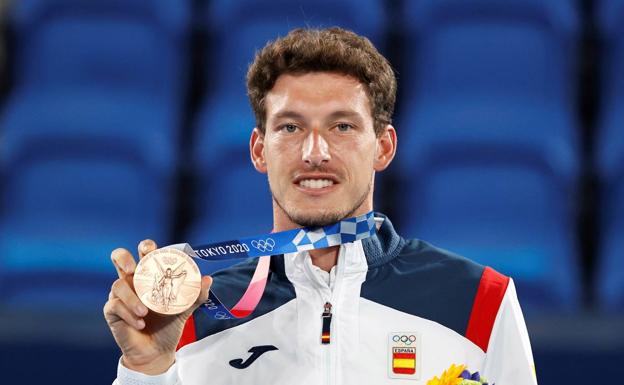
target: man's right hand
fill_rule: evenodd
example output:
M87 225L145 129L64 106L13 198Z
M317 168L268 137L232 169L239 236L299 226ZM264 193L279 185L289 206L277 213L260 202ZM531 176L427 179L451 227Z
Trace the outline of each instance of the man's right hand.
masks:
M185 312L178 315L161 315L150 311L139 299L134 289L133 282L133 277L136 266L135 258L128 250L120 248L114 250L110 255L119 277L112 285L108 300L103 309L105 318L116 342L122 351L122 363L129 369L150 375L163 374L172 365L175 359L175 351L182 334L185 322L196 308L208 299L208 292L212 282L211 277L207 276L202 277L201 290L199 297L193 306ZM158 248L153 240L144 240L138 246L139 258Z

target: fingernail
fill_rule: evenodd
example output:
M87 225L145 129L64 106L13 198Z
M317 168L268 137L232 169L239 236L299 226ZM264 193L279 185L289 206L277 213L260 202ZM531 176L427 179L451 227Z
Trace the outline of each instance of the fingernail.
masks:
M145 322L141 319L140 318L137 322L137 325L139 329L143 329L145 326Z
M143 243L142 246L143 253L147 253L151 250L151 246L152 246L151 242L147 241Z
M129 274L132 273L133 265L130 263L128 263L124 265L124 272Z

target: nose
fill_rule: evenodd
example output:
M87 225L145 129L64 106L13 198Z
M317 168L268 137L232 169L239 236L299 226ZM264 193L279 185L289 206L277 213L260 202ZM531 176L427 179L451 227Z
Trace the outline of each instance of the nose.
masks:
M323 162L328 162L330 159L329 146L327 142L319 132L318 130L311 130L309 134L305 139L302 150L303 152L302 157L303 161L312 166L317 167L321 166Z

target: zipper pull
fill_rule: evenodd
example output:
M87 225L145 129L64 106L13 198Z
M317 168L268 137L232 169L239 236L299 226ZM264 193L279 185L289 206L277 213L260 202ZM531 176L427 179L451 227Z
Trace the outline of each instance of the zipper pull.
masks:
M330 344L330 330L332 315L331 311L332 307L330 302L326 302L324 306L324 310L322 314L322 327L321 344Z

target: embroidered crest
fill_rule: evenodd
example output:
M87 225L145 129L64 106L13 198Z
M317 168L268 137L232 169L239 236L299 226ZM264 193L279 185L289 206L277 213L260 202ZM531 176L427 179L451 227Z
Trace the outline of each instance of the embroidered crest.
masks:
M415 332L394 332L389 334L388 343L388 375L390 378L418 380L420 378L421 344L419 334Z

